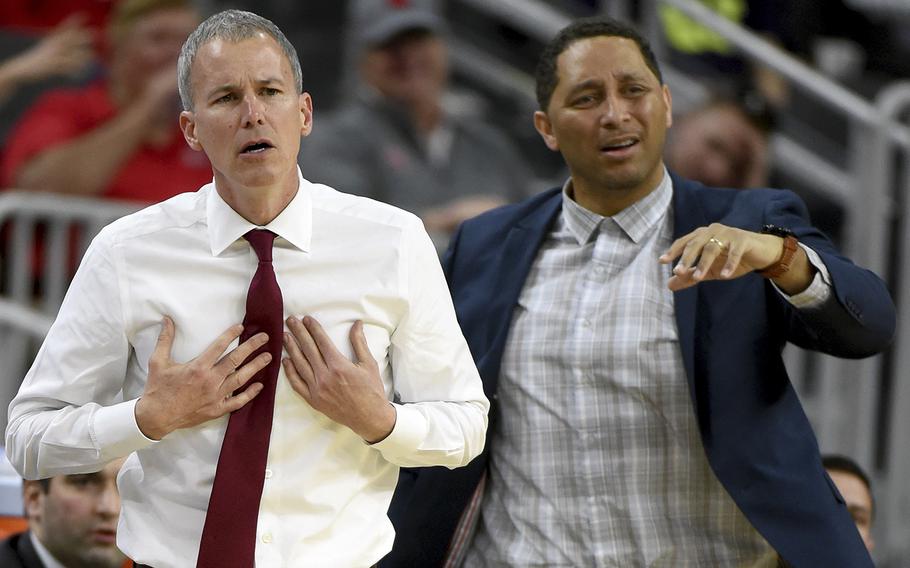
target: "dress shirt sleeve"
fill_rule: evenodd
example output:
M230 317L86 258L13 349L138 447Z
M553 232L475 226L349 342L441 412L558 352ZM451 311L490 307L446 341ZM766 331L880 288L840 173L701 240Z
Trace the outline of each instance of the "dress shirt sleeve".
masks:
M483 450L489 406L479 375L456 319L453 305L432 242L417 219L404 231L402 277L408 302L407 312L392 336L391 358L394 388L403 404L396 404L397 420L393 431L387 438L373 446L389 461L403 467L422 466L445 466L451 468L466 465Z
M789 302L795 307L799 309L810 309L819 307L831 297L831 278L826 266L817 253L810 248L800 243L799 246L806 252L809 262L817 271L809 286L803 291L793 295L788 295L772 282L775 289Z
M110 244L99 237L92 243L68 291L57 317L9 409L9 423L6 434L6 451L10 461L22 476L29 479L100 470L107 462L153 443L138 430L133 410L136 401L122 401L122 392L130 351L125 329L120 277Z

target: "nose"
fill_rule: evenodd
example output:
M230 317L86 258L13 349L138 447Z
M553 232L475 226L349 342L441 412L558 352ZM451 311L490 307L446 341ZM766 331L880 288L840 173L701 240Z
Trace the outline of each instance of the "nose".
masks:
M616 94L612 93L604 97L601 107L600 125L604 127L613 127L618 125L624 118L627 114L623 99Z
M246 95L244 99L242 108L244 113L242 118L244 127L247 128L257 125L263 124L264 116L264 109L262 101L256 95Z
M121 503L119 492L115 483L108 483L98 496L96 504L96 512L100 515L111 517L115 517L119 515Z

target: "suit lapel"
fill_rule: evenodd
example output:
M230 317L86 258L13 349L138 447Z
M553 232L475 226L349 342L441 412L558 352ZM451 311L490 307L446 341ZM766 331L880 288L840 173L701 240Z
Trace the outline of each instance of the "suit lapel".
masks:
M695 371L694 355L695 351L695 327L698 290L698 285L674 293L674 307L679 336L680 345L686 373L693 399L696 392L694 381ZM672 175L673 187L673 236L674 240L688 233L705 224L703 214L695 196L692 183Z
M494 366L487 375L497 381L504 347L512 321L512 314L537 253L556 215L561 211L562 193L558 192L529 214L518 221L509 231L502 249L495 286L490 290L489 312L488 316L490 321L497 322L488 353L482 357Z

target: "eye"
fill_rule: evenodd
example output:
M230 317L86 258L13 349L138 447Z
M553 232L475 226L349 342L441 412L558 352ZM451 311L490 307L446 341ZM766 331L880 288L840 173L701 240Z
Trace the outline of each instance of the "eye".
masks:
M593 105L597 102L597 98L592 94L583 94L574 98L571 102L572 106L579 107L585 107Z
M231 102L236 99L236 95L233 93L227 93L212 101L216 104L219 104Z
M633 84L628 86L627 86L625 90L627 94L634 96L643 94L648 91L647 87L637 84Z
M280 94L280 90L275 88L269 87L267 87L262 90L263 94L264 94L268 96L275 96L279 94Z
M81 488L86 488L93 485L97 483L95 476L89 475L72 475L67 478L67 483L74 487Z

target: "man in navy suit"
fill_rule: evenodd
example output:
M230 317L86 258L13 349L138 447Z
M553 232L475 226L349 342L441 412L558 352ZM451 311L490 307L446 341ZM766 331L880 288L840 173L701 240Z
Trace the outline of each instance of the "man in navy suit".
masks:
M0 567L9 568L120 568L127 559L116 545L116 533L120 510L120 495L115 481L123 463L121 458L108 464L100 471L94 473L61 475L39 480L27 480L23 482L23 502L28 524L27 532L15 534L0 542Z
M572 175L563 187L467 221L453 239L445 263L458 317L493 404L485 453L463 470L403 469L390 513L399 535L383 566L729 566L860 567L873 565L840 496L823 469L814 435L788 378L780 353L786 341L842 357L868 357L889 345L895 326L895 309L882 280L840 255L825 236L810 225L804 203L788 191L714 189L669 174L660 158L671 119L671 97L650 47L633 28L606 18L594 18L571 23L545 49L538 67L535 125L549 148L562 153Z

